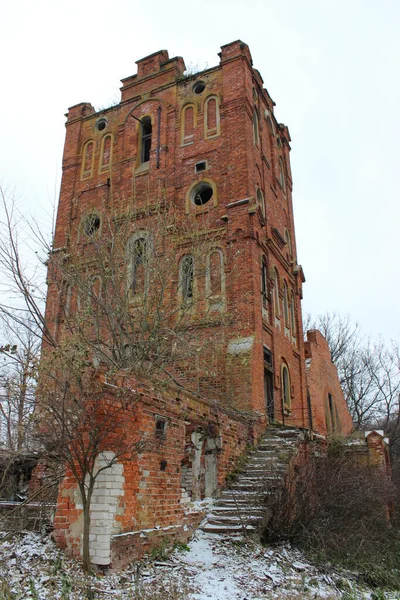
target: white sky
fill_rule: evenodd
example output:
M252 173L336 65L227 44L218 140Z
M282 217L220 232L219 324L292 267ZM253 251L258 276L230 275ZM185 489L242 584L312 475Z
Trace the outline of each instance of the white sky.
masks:
M203 68L217 64L220 46L239 38L249 45L255 67L260 71L269 92L277 104L275 113L279 121L289 125L292 139L291 161L294 180L294 199L298 255L306 275L303 309L316 315L328 310L351 314L367 334L399 339L398 300L400 289L397 230L400 220L400 202L397 188L400 93L400 1L394 0L220 0L186 1L88 0L13 0L3 5L0 38L1 74L0 182L15 189L23 205L37 214L51 214L51 204L58 196L64 135L64 114L68 107L84 100L101 109L119 100L120 79L136 72L136 60L164 47L170 56L181 55L190 64Z

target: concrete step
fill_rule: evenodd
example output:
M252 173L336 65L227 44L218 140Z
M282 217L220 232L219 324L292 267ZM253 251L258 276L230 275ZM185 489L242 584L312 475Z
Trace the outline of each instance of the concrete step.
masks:
M217 506L214 506L210 515L217 516L241 515L262 516L264 513L264 509L260 507L250 506L252 505L243 506L239 507L230 505L221 505Z
M200 527L202 531L210 533L223 533L227 534L236 533L243 533L244 529L247 532L256 531L256 526L243 524L237 525L212 525L207 523Z
M256 524L262 519L262 515L246 515L242 514L240 515L233 515L217 516L209 515L207 518L207 523L211 525L226 525L230 524L234 525L243 524Z
M229 488L225 489L212 508L201 530L211 533L218 533L239 534L245 531L255 531L257 524L268 518L268 508L273 500L279 497L280 491L284 485L290 459L296 451L296 447L301 438L301 432L291 428L286 429L277 427L269 429L263 436L257 449L250 454L243 470L237 477L236 481L230 483Z

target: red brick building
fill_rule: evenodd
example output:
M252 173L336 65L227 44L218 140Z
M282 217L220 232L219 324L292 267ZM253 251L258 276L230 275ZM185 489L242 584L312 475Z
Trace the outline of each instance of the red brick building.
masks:
M116 536L110 547L93 549L94 561L105 564L116 561L118 536L155 527L185 527L184 500L212 494L220 485L247 443L253 441L270 420L326 433L351 431L351 423L325 343L314 333L307 343L307 356L311 361L312 385L307 392L307 376L301 314L302 286L305 280L302 267L298 264L293 216L290 159L290 137L288 128L275 119L273 102L258 71L253 68L249 47L239 40L221 47L219 65L187 77L182 57L169 58L165 49L137 61L137 74L123 79L120 104L98 112L87 102L69 108L67 116L62 182L54 243L55 251L68 253L71 248L80 248L85 253L85 238L106 235L105 220L126 214L133 215L125 266L133 308L139 285L147 285L142 258L152 250L152 208L157 205L172 208L179 223L195 224L212 242L205 256L192 256L187 244L171 240L166 252L173 257L178 285L177 305L199 298L192 310L192 327L201 345L208 335L213 347L198 353L202 361L194 376L191 366L175 371L175 382L183 385L179 403L171 400L177 392L164 392L164 400L154 392L142 392L142 430L151 432L160 416L177 429L173 440L166 435L157 454L140 457L135 465L121 465L121 472L109 474L120 481L108 531ZM68 477L61 491L56 527L60 541L73 547L79 534L76 490ZM71 310L70 290L60 291L50 277L47 316L56 337L62 334L66 304ZM157 492L168 485L161 503ZM152 489L144 499L140 489ZM160 460L168 463L162 471L158 467ZM136 248L132 261L128 252Z

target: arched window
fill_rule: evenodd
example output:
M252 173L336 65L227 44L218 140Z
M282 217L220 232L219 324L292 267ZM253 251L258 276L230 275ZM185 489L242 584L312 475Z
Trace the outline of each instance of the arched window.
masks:
M151 118L148 116L141 118L140 131L140 137L141 135L140 144L140 163L147 163L150 159L150 154L152 138L152 125Z
M214 96L211 96L206 99L204 106L204 135L206 139L220 135L220 125L219 102L218 97Z
M100 171L107 171L111 168L112 150L112 137L109 133L108 135L104 136L101 143L100 164Z
M293 337L297 336L296 335L296 330L295 309L295 297L293 292L291 292L290 312L291 330Z
M253 141L254 145L258 146L259 144L259 120L258 113L256 109L254 109L253 116Z
M283 298L284 318L285 328L289 328L290 325L289 320L289 313L288 294L288 290L286 281L284 281L283 284Z
M69 318L71 315L71 306L72 294L73 288L71 284L68 284L66 290L64 309L64 310L66 318Z
M258 187L257 190L256 194L257 204L260 208L263 216L266 217L265 204L264 196L262 192Z
M265 258L264 255L262 259L261 272L261 284L262 302L265 307L267 307L268 303L268 274L267 263Z
M148 265L151 249L149 232L141 231L134 234L128 242L127 253L128 275L128 287L129 291L132 296L141 296L147 291L148 283Z
M290 410L291 406L290 378L288 368L284 363L281 370L282 388L282 397L284 405L284 409Z
M196 116L195 109L194 105L187 105L183 107L181 115L181 143L186 145L193 143L194 137L194 130L196 123Z
M93 173L94 151L94 142L90 140L90 141L86 142L83 148L82 157L82 167L81 178L87 178L91 177Z
M289 257L291 258L292 256L292 250L290 234L288 230L286 229L285 228L284 235L286 244Z
M180 292L182 303L183 305L187 305L192 304L194 296L194 259L192 255L187 255L182 258L180 266Z
M280 300L279 295L280 297L279 282L279 275L277 270L275 267L274 272L274 297L275 311L275 315L278 316L280 315Z
M285 184L286 180L285 173L285 168L284 163L282 157L279 157L279 180L282 188L285 192Z
M222 294L222 273L223 265L222 254L220 250L216 250L211 252L208 258L209 291L211 296L217 296Z
M219 310L220 311L224 310L225 302L225 282L224 261L223 252L219 249L215 249L207 256L206 265L206 289L207 303L210 310L213 311Z
M145 282L146 257L147 243L144 238L137 238L132 247L132 256L131 287L132 294L141 294L144 292Z

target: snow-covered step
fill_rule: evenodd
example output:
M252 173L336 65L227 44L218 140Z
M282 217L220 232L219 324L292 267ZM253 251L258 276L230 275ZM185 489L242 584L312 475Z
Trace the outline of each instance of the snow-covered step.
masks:
M224 490L212 508L202 529L210 533L220 533L239 534L248 531L256 531L259 524L264 523L271 516L269 506L278 496L279 491L284 487L290 461L297 450L297 446L303 434L298 430L292 428L272 427L261 438L258 448L251 452L243 470L237 477L235 481L230 483L229 488Z
M234 533L243 533L244 531L248 532L255 531L256 527L252 525L245 524L233 525L214 525L206 523L206 524L201 526L202 531L210 533L225 533L229 534Z

